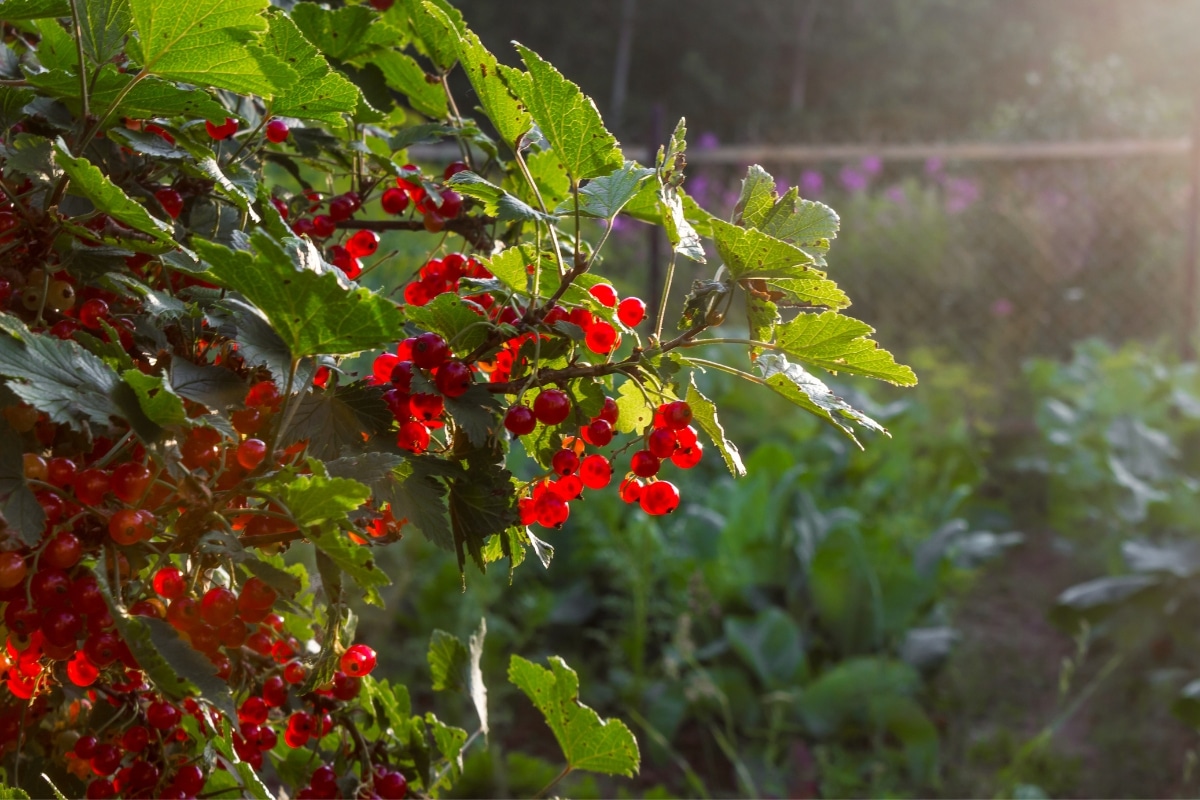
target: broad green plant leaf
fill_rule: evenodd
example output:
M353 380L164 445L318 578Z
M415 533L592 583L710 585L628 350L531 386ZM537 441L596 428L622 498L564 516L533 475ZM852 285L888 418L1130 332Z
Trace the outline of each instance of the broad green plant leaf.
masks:
M76 0L79 9L80 23L80 34L85 54L96 64L105 64L123 49L126 37L131 30L132 22L129 0Z
M897 363L891 353L880 348L876 342L866 337L875 332L868 324L832 311L819 314L802 314L776 329L776 343L780 350L789 356L834 372L843 372L876 378L900 386L912 386L918 382L911 368Z
M84 158L76 158L71 155L64 140L59 136L54 144L56 162L71 180L71 192L88 198L99 210L137 230L147 234L162 242L175 246L172 226L150 215L146 209L131 199L93 164Z
M460 12L448 3L441 0L401 0L408 15L408 21L415 36L424 53L440 70L447 71L457 62L459 51L459 37L466 29Z
M503 73L562 162L568 174L576 183L606 175L620 168L624 162L616 139L605 127L595 104L576 85L565 78L551 65L531 50L517 43L517 49L529 71L525 73L507 69Z
M367 387L357 383L340 385L331 390L315 391L308 394L301 400L291 424L285 433L283 443L307 440L310 454L316 458L331 459L358 453L362 450L364 435L371 437L378 436L389 430L394 419L381 398L382 390L376 387Z
M747 176L743 179L739 197L733 210L733 224L747 227L759 228L767 213L773 208L777 197L775 179L759 165L753 165L748 168Z
M118 72L114 65L108 64L101 68L89 95L93 108L109 108L121 97L115 113L136 118L144 118L178 116L224 122L228 112L207 93L191 89L183 89L171 83L152 77L145 78L129 89L135 76ZM47 95L62 99L72 111L80 110L80 84L77 76L64 70L53 70L28 77L29 83Z
M290 16L309 42L316 46L325 57L346 62L369 61L371 56L398 43L402 37L401 32L381 21L373 10L364 5L346 6L333 10L312 2L301 2L292 7Z
M344 478L330 478L313 475L294 477L279 489L279 495L297 525L303 528L345 521L348 513L362 506L372 495L368 487L356 481Z
M364 598L367 602L382 608L384 603L377 589L392 584L385 572L377 566L368 547L353 544L345 533L335 530L330 530L310 538L313 544L344 572L351 577L364 592Z
M475 198L483 203L485 213L497 217L498 221L515 220L531 221L538 220L554 221L555 217L551 215L544 215L513 195L469 170L454 174L448 184L462 194Z
M69 17L71 13L69 2L65 0L5 0L0 6L0 19L11 21L44 18Z
M431 688L435 691L457 691L466 689L466 672L469 662L469 654L467 648L459 638L443 630L435 629L431 637L427 655L432 678Z
M299 77L297 81L277 94L270 104L270 111L276 115L322 121L338 128L345 126L344 115L353 113L359 100L360 92L343 74L332 69L317 48L308 41L292 19L276 9L269 14L269 31L263 42L268 51L293 68Z
M490 326L486 319L475 311L455 293L444 291L424 306L409 306L406 310L409 321L425 330L439 333L450 345L452 350L457 353L468 353L485 340Z
M503 142L511 148L531 129L532 121L528 112L517 99L500 73L498 61L473 32L465 29L461 35L458 52L459 58L484 112L492 123Z
M23 109L35 96L31 90L24 88L4 86L0 86L0 128L7 130L21 118Z
M549 657L550 670L516 655L512 655L509 668L509 680L526 694L542 714L557 739L570 769L632 777L639 768L640 756L637 742L629 728L618 719L603 720L594 710L579 702L579 683L577 674L558 656Z
M256 94L268 98L296 83L298 76L291 68L252 43L251 36L267 31L267 21L263 13L269 6L269 0L129 0L137 38L130 41L130 53L146 71L166 78L202 86L213 86L235 92Z
M732 277L739 280L753 278L806 278L812 258L798 247L754 229L746 229L714 218L711 223L714 241L718 251Z
M241 293L264 313L294 358L320 354L350 354L391 344L402 338L403 315L399 308L389 300L364 288L350 288L335 269L323 268L306 260L301 264L266 234L257 231L250 239L257 253L234 251L214 243L199 241L195 244L199 253L210 266L210 275L220 284Z
M21 399L46 413L53 422L65 424L80 431L88 420L105 430L110 426L110 416L120 416L111 396L120 380L118 375L99 358L72 341L30 332L16 317L0 313L0 375L10 379L5 385Z
M431 82L427 80L427 72L410 56L396 50L387 50L376 55L370 60L381 71L388 86L404 94L408 99L414 110L432 119L445 119L449 114L446 94L440 82Z
M627 203L635 197L643 184L656 173L653 169L639 166L634 161L626 161L621 168L607 175L590 180L580 191L579 204L579 213L583 215L610 220L616 216ZM574 202L568 198L555 209L556 214L574 214Z
M468 552L482 572L487 565L482 556L482 549L489 536L502 532L518 522L511 482L512 476L510 472L492 461L487 450L475 450L465 461L466 468L450 479L448 487L448 508L460 570L465 564L465 556Z
M783 278L767 281L768 289L783 294L777 302L788 305L801 304L817 306L825 306L836 310L848 307L851 303L847 295L830 279L815 276L819 274L815 269L810 272L815 277L803 278Z
M16 532L25 544L32 547L39 543L45 530L45 512L25 479L23 455L19 447L0 448L0 519L12 531ZM0 415L0 437L7 442L17 440L18 434L13 431L4 417Z
M852 407L841 398L834 395L827 385L797 364L790 363L784 356L772 353L761 355L756 362L767 386L795 404L836 427L861 448L861 444L855 436L850 423L856 423L868 429L886 434L886 429L869 417Z
M692 410L695 423L705 432L721 454L726 465L733 477L741 477L747 473L736 446L726 438L722 427L717 417L717 410L715 404L701 393L694 384L694 376L686 395L686 401Z
M181 398L162 377L145 374L135 368L122 372L122 378L136 393L138 402L145 416L159 426L180 425L187 422L188 417Z

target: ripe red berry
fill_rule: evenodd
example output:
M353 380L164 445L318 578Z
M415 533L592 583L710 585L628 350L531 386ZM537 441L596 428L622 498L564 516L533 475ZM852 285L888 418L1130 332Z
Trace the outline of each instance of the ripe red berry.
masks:
M449 358L450 350L444 338L435 333L427 332L415 337L412 346L412 361L417 367L429 369L441 366Z
M591 287L588 291L590 295L603 305L610 308L616 306L617 302L617 294L614 288L608 284L601 283Z
M505 416L504 423L506 429L516 436L521 436L529 434L536 428L537 418L533 411L528 406L520 405L512 405Z
M153 576L152 583L155 592L165 599L172 600L182 597L186 591L186 579L184 574L179 568L172 566L160 568Z
M56 457L47 460L47 482L58 488L66 488L72 484L77 474L76 464L70 459L62 457Z
M83 556L83 545L79 538L69 531L61 530L52 536L43 549L40 564L55 568L66 570L76 565Z
M553 489L547 489L534 501L534 510L538 524L550 528L560 528L569 517L570 510L567 501Z
M642 450L634 453L631 459L631 463L630 467L632 472L640 477L646 478L655 476L661 467L661 460L649 450Z
M379 238L375 232L368 230L359 230L346 243L347 250L356 258L360 258L374 254L378 248Z
M163 188L154 193L155 197L169 217L173 219L178 218L182 210L184 201L182 196L178 191L168 188Z
M233 135L237 130L239 126L237 121L232 118L227 117L224 124L220 125L215 125L210 121L205 121L205 127L210 137L216 140L223 140Z
M469 170L469 168L467 164L461 161L451 162L443 171L443 178L448 181L454 175L460 172Z
M23 583L27 575L27 567L24 557L18 553L11 551L0 552L0 589L10 589Z
M348 675L358 677L366 676L374 669L377 659L375 651L365 644L354 644L343 653L339 663L340 669Z
M557 425L566 420L571 411L571 401L565 392L555 389L549 389L540 393L534 401L533 410L537 420L548 426Z
M91 506L101 505L105 494L109 491L111 484L110 474L106 471L99 469L88 469L78 474L74 482L75 495L81 504Z
M108 530L113 541L125 547L153 537L153 527L154 517L152 513L144 509L120 509L113 514L109 521Z
M604 321L597 321L585 331L585 344L589 350L601 355L605 355L612 352L620 343L620 336L612 325Z
M415 453L422 453L428 449L430 442L430 435L424 425L415 420L411 420L401 425L397 438L397 447Z
M336 225L335 221L331 216L323 214L318 214L312 218L312 236L318 238L327 238L333 235L336 231Z
M153 727L159 730L167 730L174 727L180 721L181 713L178 708L164 701L154 701L148 707L145 714L147 722Z
M695 443L686 448L680 448L670 457L673 464L682 469L690 469L695 466L701 461L703 454L703 447L699 443Z
M396 188L388 188L383 193L381 197L381 206L384 212L391 215L398 215L406 211L410 201L407 195L403 190Z
M335 221L343 221L351 218L359 206L354 199L345 195L341 195L332 199L329 204L329 216Z
M643 490L643 484L641 480L636 478L626 478L619 486L619 492L623 501L630 504L638 502Z
M620 322L630 328L635 327L643 321L645 317L646 309L645 303L640 299L636 297L627 297L618 304L617 311L617 315Z
M457 192L451 189L441 190L441 204L436 212L436 216L444 220L456 218L461 212L463 200L461 195ZM427 217L435 215L429 214Z
M150 469L144 465L136 462L127 462L118 466L113 470L110 483L110 489L115 496L124 503L132 505L141 500L152 480L153 475Z
M100 329L100 322L109 315L109 306L107 302L100 298L91 298L83 303L80 307L78 314L79 322L86 327L95 330Z
M657 481L643 488L639 501L642 510L651 515L662 515L672 513L679 505L679 492L675 485L667 481Z
M693 415L690 407L685 401L675 401L662 405L658 410L665 427L674 430L685 428L691 423Z
M236 457L239 465L248 470L252 470L259 466L267 454L267 446L264 441L256 438L249 438L240 443L236 451Z
M290 131L288 125L280 119L273 119L267 123L265 130L266 138L273 143L282 143L289 137Z
M655 428L647 438L647 449L660 459L669 458L674 454L678 446L676 432L667 428Z
M603 406L600 412L595 419L605 420L611 425L615 426L619 416L619 409L614 399L610 397L605 397Z
M275 589L261 579L256 576L247 580L243 586L239 599L239 606L244 606L251 609L270 609L274 604L278 596Z
M577 454L573 450L563 449L556 452L552 458L552 468L555 473L564 476L570 475L577 471L580 464L580 460Z
M593 454L585 457L580 464L579 476L584 485L591 489L602 489L611 482L612 474L612 467L607 458L598 454Z
M419 393L410 396L409 407L411 414L422 422L428 423L439 418L444 413L444 401L440 395Z
M469 367L461 361L451 361L445 363L439 368L435 379L435 386L445 397L456 398L464 394L470 387L473 381L472 373Z
M581 429L581 437L589 444L599 447L603 447L609 444L613 440L614 432L611 424L605 420L601 419L595 419L587 426Z
M214 587L205 593L201 602L200 613L202 620L213 627L220 627L231 621L237 615L237 597L230 590L223 587Z

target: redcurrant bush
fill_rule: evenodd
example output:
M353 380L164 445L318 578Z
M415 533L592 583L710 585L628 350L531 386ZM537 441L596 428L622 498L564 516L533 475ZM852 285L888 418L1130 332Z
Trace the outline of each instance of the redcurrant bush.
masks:
M382 605L396 572L379 566L418 551L382 548L423 535L467 576L500 560L549 562L554 539L569 536L582 504L617 496L612 524L705 501L680 471L745 470L706 392L717 369L793 403L848 436L883 429L822 383L824 367L909 385L916 377L864 336L868 326L840 314L845 298L821 272L838 217L818 203L777 196L772 176L751 166L737 207L759 210L726 222L704 212L683 191L688 131L682 122L653 166L632 164L579 88L523 48L523 68L505 71L446 3L229 4L219 0L158 0L130 15L89 13L92 3L21 2L17 22L1 24L4 185L0 195L0 605L0 768L32 796L113 797L435 797L451 791L467 754L490 739L443 723L429 710L429 697L380 674L398 654L356 628L359 601ZM601 228L626 219L666 219L674 256L704 271L690 291L653 286L657 308L615 290ZM610 754L581 768L632 775L639 763L635 736L618 720L603 722L572 695L572 742ZM482 628L468 646L439 631L429 657L438 689L477 683L486 663ZM576 680L564 663L548 669L511 657L512 680L535 701ZM719 328L731 303L744 303L757 320L769 295L777 308L752 339ZM403 163L429 137L455 148L462 160ZM380 64L388 87L361 92L365 64ZM161 21L204 19L163 36ZM197 70L190 52L225 66ZM53 765L53 788L32 765ZM802 344L824 340L819 360ZM342 38L349 24L371 36ZM477 105L487 120L459 116Z

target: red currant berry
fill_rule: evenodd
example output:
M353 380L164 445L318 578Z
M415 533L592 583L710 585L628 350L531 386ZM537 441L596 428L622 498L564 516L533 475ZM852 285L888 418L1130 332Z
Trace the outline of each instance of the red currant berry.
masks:
M329 216L335 221L343 221L351 218L358 207L358 206L352 198L342 195L331 200L329 204Z
M172 728L177 725L181 717L181 712L173 705L164 701L155 701L150 704L146 710L145 717L150 726L158 730L164 731Z
M608 445L612 440L614 436L614 432L611 424L605 420L601 419L595 419L587 426L581 429L581 436L587 443L597 447L603 447Z
M41 568L30 578L29 589L31 598L38 608L42 610L63 608L69 605L70 599L71 580L64 570L53 568Z
M635 297L628 297L621 301L617 307L617 316L621 323L631 328L635 327L643 321L645 317L646 309L645 303L640 299Z
M233 620L237 613L237 597L229 590L223 587L214 587L205 593L201 602L200 616L207 624L218 628Z
M330 215L318 214L312 218L312 237L324 239L332 236L336 231L336 224L334 220Z
M441 366L449 358L450 350L444 338L435 333L427 332L415 337L412 346L412 361L417 367L429 369Z
M88 328L95 330L99 330L101 321L107 317L110 311L108 303L104 300L100 298L91 298L83 303L80 307L78 314L78 318L81 324Z
M24 583L27 573L27 567L24 557L18 553L11 551L0 552L0 589L10 589Z
M606 355L614 350L619 345L621 337L612 325L604 321L597 321L585 331L585 344L590 351L602 355Z
M617 303L617 294L614 288L608 284L601 283L593 286L588 290L592 297L606 307L613 308Z
M240 443L236 451L236 457L240 466L247 470L253 470L261 464L267 453L267 446L264 441L256 438L249 438Z
M399 215L406 211L410 201L407 195L403 190L396 188L388 188L383 193L381 199L381 206L385 213L392 215Z
M528 406L520 405L512 405L505 415L504 424L506 429L516 436L522 436L533 432L536 427L537 421L535 414Z
M668 514L674 511L679 505L679 492L675 485L667 481L658 481L645 486L639 499L640 508L648 514L656 516Z
M634 453L631 459L631 471L640 477L646 478L655 476L661 467L661 460L649 450L642 450Z
M113 470L111 477L110 489L115 496L124 503L132 505L140 501L151 483L153 475L150 469L144 465L136 462L127 462L120 465Z
M674 430L685 428L692 422L692 411L689 405L683 401L675 401L660 406L659 411L665 427Z
M237 710L238 722L243 725L263 725L268 719L270 709L266 701L261 697L252 695L245 700Z
M288 139L290 132L288 125L283 121L279 119L273 119L267 123L265 130L266 138L273 143L282 143Z
M82 557L84 548L79 538L69 531L62 530L52 536L46 544L42 554L40 564L51 567L66 570L76 565Z
M110 474L106 471L99 469L88 469L78 474L74 482L74 489L76 497L81 504L91 506L97 506L101 504L111 485Z
M456 398L466 393L473 381L473 376L469 367L461 361L452 360L439 367L435 380L435 386L445 397Z
M673 464L682 469L690 469L695 466L701 461L703 454L703 447L698 443L696 443L686 448L680 448L670 457Z
M174 600L184 596L186 592L186 579L184 574L179 568L172 566L160 568L153 576L152 583L155 592L162 597L169 600Z
M356 677L361 677L370 673L376 665L377 659L375 651L365 644L354 644L343 653L339 665L341 670L348 675Z
M602 489L610 483L612 476L612 470L611 465L607 458L598 454L593 454L585 457L580 464L579 477L586 487L592 489Z
M619 492L623 501L630 504L638 502L643 490L643 485L642 481L636 478L626 478L619 486Z
M55 487L66 488L73 483L77 473L77 465L69 458L56 457L48 460L46 480Z
M461 212L463 200L461 195L457 192L451 189L441 190L441 204L438 208L436 216L444 220L453 219L457 217Z
M539 394L534 402L533 411L538 421L548 426L560 424L567 419L571 411L571 405L569 397L565 392L555 389L549 389Z
M467 164L461 161L451 162L443 171L443 179L447 181L456 174L460 172L467 171L469 168Z
M275 589L261 579L256 576L247 580L243 586L239 600L239 604L252 609L270 609L276 601L278 596Z
M379 238L375 232L368 230L359 230L346 243L347 250L356 258L362 258L374 254L378 248Z
M237 130L239 126L236 120L227 117L224 124L220 125L215 125L210 121L205 121L205 128L210 137L216 140L223 140L233 135Z
M561 528L569 516L570 510L567 501L554 490L546 490L535 500L534 509L538 524L548 528Z
M414 420L402 424L397 435L397 447L415 453L423 453L428 449L430 442L430 436L425 426Z
M439 395L419 393L410 397L409 405L411 414L422 422L427 423L439 418L444 413L444 399Z
M652 431L647 438L647 448L652 454L661 459L670 458L675 452L678 446L676 432L666 428L657 428Z
M154 196L168 216L173 219L177 219L182 211L184 201L182 196L178 191L169 188L166 188L155 191Z
M552 467L553 471L560 475L565 476L575 473L578 469L580 464L580 460L577 454L573 450L563 449L556 452L552 458Z
M610 397L605 397L602 409L595 419L605 420L611 425L615 426L619 416L619 409L614 399Z

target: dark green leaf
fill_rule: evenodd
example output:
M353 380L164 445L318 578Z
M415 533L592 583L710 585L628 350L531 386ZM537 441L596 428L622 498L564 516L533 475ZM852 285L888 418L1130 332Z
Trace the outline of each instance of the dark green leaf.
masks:
M92 107L108 108L120 97L117 113L137 118L177 116L223 121L228 112L206 92L183 88L151 76L128 88L135 76L118 72L115 65L108 64L101 69L90 94ZM79 100L80 84L78 76L64 70L54 70L28 77L29 82L45 94L62 99L72 111L81 110Z
M34 98L34 94L31 90L23 88L6 86L0 86L0 129L6 130L22 118L23 114L22 109Z
M303 397L291 424L285 432L283 439L285 443L308 440L310 454L317 458L330 459L361 450L364 433L375 437L389 430L393 420L390 412L382 400L382 389L355 382L329 390L313 391Z
M435 462L426 456L409 459L404 468L395 472L392 480L378 491L378 498L391 504L393 517L398 519L406 518L432 542L444 550L451 551L455 550L455 538L447 518L446 488L436 476Z
M132 21L128 0L77 0L79 10L80 34L84 51L97 65L106 63L121 51L132 25Z
M245 396L247 386L235 372L220 366L194 364L181 358L176 358L171 362L170 373L170 386L177 395L201 404L210 409L224 409L240 404Z
M0 313L0 375L12 378L7 384L10 390L26 402L47 413L52 421L80 429L88 419L102 428L109 428L111 415L119 415L112 399L112 394L119 382L118 375L101 360L72 341L30 332L16 317Z
M643 183L656 173L653 169L641 167L632 161L626 161L621 168L609 174L589 181L580 191L580 203L579 212L583 215L611 220L638 192ZM565 215L574 213L574 202L568 198L555 209L555 213Z
M470 659L467 647L454 635L441 630L435 630L432 635L427 655L432 677L432 689L436 691L452 691L465 690Z
M469 353L487 338L489 322L453 292L444 292L424 306L409 306L406 311L409 321L427 331L436 332L444 337L456 353Z
M0 449L0 519L10 530L15 531L26 544L32 547L40 542L45 531L45 512L25 480L23 455L20 447L8 446ZM18 442L18 434L12 430L4 416L0 414L0 440L7 442Z
M339 128L345 126L344 115L352 114L359 101L360 91L344 75L332 69L316 47L306 39L291 18L277 10L269 14L269 32L263 43L268 51L286 63L298 73L299 79L295 84L287 87L275 97L270 110L277 115L318 120Z
M9 21L56 17L69 17L71 13L69 3L65 0L6 0L0 6L0 18Z
M333 530L311 538L314 545L323 552L362 589L367 602L382 607L383 603L378 591L379 587L390 585L391 581L387 576L375 563L371 553L371 548L353 544L345 534L339 531Z
M400 31L380 21L375 13L367 6L346 6L332 10L310 2L301 2L292 7L291 18L309 42L316 46L325 57L347 62L366 59L377 52L398 43L401 37Z
M487 450L477 450L472 452L466 463L467 469L449 480L448 507L460 569L465 565L465 554L469 553L482 571L486 566L482 557L482 549L489 536L502 532L518 521L515 493L511 473L492 460Z

